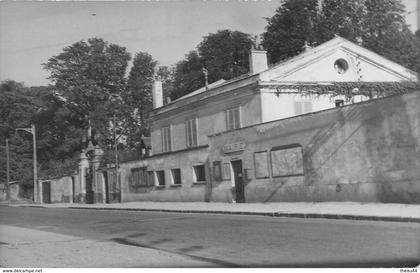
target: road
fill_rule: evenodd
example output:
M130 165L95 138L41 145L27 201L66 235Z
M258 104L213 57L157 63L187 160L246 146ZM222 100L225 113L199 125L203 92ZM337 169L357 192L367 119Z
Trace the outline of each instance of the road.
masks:
M170 253L219 267L398 267L412 267L420 263L420 223L409 223L316 219L283 218L258 216L231 215L191 214L152 212L118 211L11 207L0 206L1 217L0 224L81 237L97 241L133 247L158 250L162 253ZM4 242L8 238L2 238L0 233L0 241ZM102 250L92 250L92 255L97 252Z

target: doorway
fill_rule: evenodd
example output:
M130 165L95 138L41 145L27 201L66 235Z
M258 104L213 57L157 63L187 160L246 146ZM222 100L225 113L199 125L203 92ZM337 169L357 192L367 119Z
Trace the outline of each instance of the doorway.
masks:
M108 177L108 173L107 171L103 171L104 184L105 188L105 203L110 203L109 196L109 190Z
M50 182L42 182L42 203L51 203L51 187Z
M240 160L231 161L231 162L234 175L235 187L236 199L236 203L245 203L245 198L244 183L242 165L242 161Z

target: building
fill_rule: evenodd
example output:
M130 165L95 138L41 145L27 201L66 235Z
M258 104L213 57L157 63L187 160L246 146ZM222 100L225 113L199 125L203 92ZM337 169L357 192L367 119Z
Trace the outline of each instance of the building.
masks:
M121 163L121 181L122 201L137 201L141 200L160 201L230 201L245 202L278 201L285 200L282 195L269 199L265 194L242 194L237 190L246 192L245 186L238 186L237 181L240 175L243 185L253 177L265 174L259 173L259 167L242 165L237 154L246 151L249 147L247 131L239 128L253 128L258 125L273 122L280 127L291 123L278 121L370 99L366 94L360 94L357 89L350 91L350 96L333 92L318 93L314 86L329 86L339 82L392 82L417 81L416 73L340 37L335 38L317 47L308 49L299 55L287 61L268 67L266 51L253 49L250 54L250 73L228 81L221 80L202 88L164 105L162 94L162 85L158 80L154 84L153 93L154 109L150 112L152 156L136 161ZM292 149L287 152L289 156L303 156L295 153L303 146L298 142L283 146ZM220 135L233 137L231 141L219 142ZM308 198L290 198L286 200L308 200ZM258 155L262 158L267 157L269 153ZM253 142L258 141L258 136L253 136ZM271 191L272 186L266 185L267 191ZM269 174L269 183L275 183ZM219 183L225 179L230 183ZM302 85L306 89L302 93ZM294 126L299 126L293 121Z
M385 98L380 93L367 91L357 87L382 82L397 83L417 81L417 74L368 50L339 37L314 48L308 48L298 56L269 67L265 51L252 49L250 55L250 73L231 80L220 80L164 105L162 83L156 80L153 87L153 109L150 114L151 138L142 138L142 157L106 168L100 165L102 152L98 146L81 152L79 173L71 178L72 184L67 194L57 195L46 193L42 200L72 200L76 202L178 201L249 202L314 201L359 201L420 203L420 131L419 92ZM51 188L62 188L60 180L42 183Z

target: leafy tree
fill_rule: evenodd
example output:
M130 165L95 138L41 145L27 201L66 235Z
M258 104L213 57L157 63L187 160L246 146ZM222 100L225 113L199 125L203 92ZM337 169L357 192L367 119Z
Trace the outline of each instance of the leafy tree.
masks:
M222 79L230 79L246 73L249 71L249 53L251 48L254 44L251 35L242 32L227 30L221 30L216 33L207 35L198 46L197 50L201 60L201 62L208 71L209 82L213 82Z
M173 91L170 98L175 99L180 97L204 86L205 82L202 69L206 68L208 72L208 79L209 83L222 79L228 80L248 72L249 68L249 51L254 44L251 35L238 31L221 30L216 33L205 36L202 42L197 47L197 51L192 51L187 54L184 59L176 64L173 76Z
M99 38L90 38L87 42L83 41L77 42L70 46L63 49L63 52L51 58L44 64L44 68L51 73L49 79L52 79L57 96L61 99L63 106L59 113L62 117L66 116L70 116L72 120L79 121L74 124L74 132L78 132L82 129L87 129L89 119L97 135L97 140L105 147L112 143L112 138L111 125L109 118L114 114L118 115L119 120L124 120L124 108L123 96L126 89L126 82L125 75L130 55L125 48L114 44L110 44ZM72 138L71 142L80 141L80 132L73 135L70 131L65 137Z
M205 83L204 78L202 71L203 67L200 57L196 51L191 51L186 55L184 60L181 61L176 64L175 69L173 81L173 90L171 93L171 98L172 100L176 99L204 86Z
M4 146L6 138L9 138L10 163L10 177L11 181L19 181L23 184L32 185L33 177L33 160L32 155L33 151L32 142L32 136L24 132L17 132L15 128L25 128L30 126L33 121L33 117L37 110L37 99L31 96L27 93L23 84L9 80L1 83L0 88L0 145ZM0 162L1 166L6 166L6 152L0 151ZM0 181L6 182L6 172L5 168L0 168Z
M128 142L129 146L134 146L139 143L141 135L148 135L148 127L146 123L146 118L148 113L152 108L152 85L157 64L157 63L150 54L144 52L140 52L135 55L133 62L133 65L129 74L127 85L128 92L125 95L126 106L128 106L132 112L130 116L131 126L127 126L131 129L127 131L128 136Z
M270 18L266 18L268 23L266 27L266 31L262 34L262 44L267 50L271 64L279 61L296 55L302 51L305 41L309 43L313 43L317 41L316 30L318 22L317 15L318 0L288 0L283 3L276 11L275 15Z
M275 15L269 19L266 31L263 35L263 44L269 53L271 62L276 62L293 56L300 52L305 41L315 44L320 44L332 38L337 34L398 63L416 71L420 71L419 65L420 61L420 44L408 28L404 18L404 7L399 0L323 0L321 10L317 10L317 1L287 0L277 10Z

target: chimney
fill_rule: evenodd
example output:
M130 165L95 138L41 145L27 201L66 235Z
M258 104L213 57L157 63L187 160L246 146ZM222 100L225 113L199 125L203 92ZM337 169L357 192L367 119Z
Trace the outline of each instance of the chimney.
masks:
M267 58L267 52L264 50L256 49L253 47L250 52L249 59L250 74L256 74L268 69Z
M153 108L153 109L158 108L163 106L163 93L162 82L158 79L156 79L153 83L152 90Z

